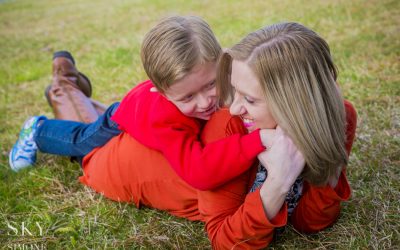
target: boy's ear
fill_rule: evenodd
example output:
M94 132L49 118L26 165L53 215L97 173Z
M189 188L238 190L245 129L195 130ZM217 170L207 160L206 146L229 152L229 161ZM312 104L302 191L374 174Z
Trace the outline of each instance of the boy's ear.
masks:
M150 90L150 92L158 92L158 91L156 87L152 87Z
M162 96L166 98L168 100L170 100L166 95L164 92L157 91L159 90L155 87L151 87L149 91L154 93L157 92Z

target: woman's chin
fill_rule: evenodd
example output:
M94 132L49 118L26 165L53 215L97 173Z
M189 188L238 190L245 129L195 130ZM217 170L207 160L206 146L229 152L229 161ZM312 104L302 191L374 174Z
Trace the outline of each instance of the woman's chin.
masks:
M247 127L248 132L250 133L254 131L255 130L257 129L253 126L250 127Z

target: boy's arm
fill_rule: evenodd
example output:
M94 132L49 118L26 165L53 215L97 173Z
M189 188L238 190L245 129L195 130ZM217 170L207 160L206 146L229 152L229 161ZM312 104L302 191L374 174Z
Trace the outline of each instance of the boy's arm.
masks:
M159 124L155 123L154 135L157 139L160 145L158 149L162 152L173 168L182 179L195 188L202 190L208 190L216 187L239 175L248 169L257 155L265 149L261 142L260 135L258 130L246 135L235 134L226 138L210 143L204 146L200 141L200 129L193 124L192 121L177 123L173 122L169 123L164 122ZM230 129L229 124L226 130ZM244 127L241 131L245 132ZM231 124L228 119L227 123Z
M201 190L206 190L214 188L244 172L250 166L252 161L264 148L261 143L259 131L243 136L236 134L225 140L216 142L204 147L200 140L201 126L198 120L186 116L179 111L176 106L159 94L149 91L154 86L149 80L136 87L126 95L112 119L118 123L121 129L127 132L145 146L160 151L166 158L177 174L190 185ZM229 116L222 125L227 125L226 120L230 120L229 110L224 110L225 116ZM241 120L237 122L243 127ZM230 128L225 126L224 132ZM215 120L214 115L209 120ZM204 126L207 128L210 121ZM219 138L227 137L225 134Z

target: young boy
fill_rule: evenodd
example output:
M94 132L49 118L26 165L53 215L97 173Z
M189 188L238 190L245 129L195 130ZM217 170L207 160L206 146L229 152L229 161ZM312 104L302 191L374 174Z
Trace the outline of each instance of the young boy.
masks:
M24 125L19 138L10 153L10 164L12 169L17 170L35 163L37 147L41 152L82 157L86 155L94 148L104 144L121 130L129 134L142 144L163 154L177 174L193 187L203 190L211 189L241 174L250 167L255 157L265 149L261 140L262 130L257 130L247 135L234 135L203 147L198 137L204 124L217 109L217 99L215 85L217 62L221 48L207 23L197 17L182 17L176 16L165 19L155 26L146 36L142 44L141 57L144 68L150 79L138 85L127 94L120 104L113 104L95 123L87 124L68 121L49 120L42 116L29 119Z

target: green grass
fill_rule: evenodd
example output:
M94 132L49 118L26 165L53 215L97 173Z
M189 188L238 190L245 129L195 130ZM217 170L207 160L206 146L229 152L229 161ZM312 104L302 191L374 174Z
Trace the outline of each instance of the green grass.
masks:
M37 168L17 173L10 172L8 165L8 151L16 139L22 122L30 115L39 114L53 116L43 95L44 88L50 83L51 60L52 52L66 48L74 53L79 69L90 77L94 86L94 98L108 104L121 99L128 90L146 77L139 58L140 43L145 33L162 17L174 14L195 14L207 19L224 48L231 46L246 34L264 25L282 21L297 21L315 30L327 40L339 69L339 80L344 96L355 104L359 117L356 139L348 168L348 178L353 189L351 201L343 204L342 216L334 226L316 235L301 235L289 227L270 247L278 249L400 249L400 76L399 72L400 52L400 2L395 0L309 1L274 0L234 1L150 1L141 0L131 1L91 1L87 0L61 1L40 0L34 1L0 0L0 210L0 247L7 249L35 243L51 249L101 249L105 248L186 249L205 249L210 248L202 223L189 222L152 209L137 209L134 205L112 202L78 183L77 179L81 172L77 164L70 163L68 159L39 154ZM15 235L8 225L20 228L22 221L35 237Z

